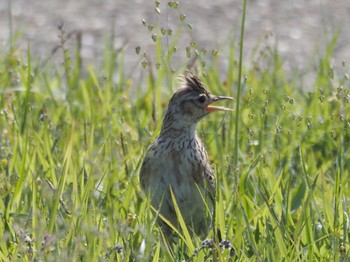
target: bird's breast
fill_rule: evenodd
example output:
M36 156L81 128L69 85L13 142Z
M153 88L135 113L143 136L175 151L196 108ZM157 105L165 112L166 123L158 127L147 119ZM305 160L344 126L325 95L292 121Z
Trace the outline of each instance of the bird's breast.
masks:
M212 210L213 204L211 199L208 203L205 203L208 198L210 189L207 187L206 178L208 171L208 161L207 154L200 140L198 139L184 138L186 139L176 140L172 139L166 140L159 139L155 141L149 149L146 155L140 171L140 178L142 187L151 198L151 203L155 208L159 209L161 214L174 223L176 223L173 203L169 188L171 188L181 211L185 221L188 225L192 224L193 217L201 217L201 224L207 224L206 216L207 208ZM195 229L196 232L202 230L207 227L202 225Z
M178 187L182 185L184 187L195 182L199 185L203 184L203 174L208 160L206 151L200 140L196 137L184 137L180 139L162 139L160 138L155 141L149 149L145 157L141 170L141 180L148 180L157 181L158 186L167 186ZM149 184L151 182L144 182Z

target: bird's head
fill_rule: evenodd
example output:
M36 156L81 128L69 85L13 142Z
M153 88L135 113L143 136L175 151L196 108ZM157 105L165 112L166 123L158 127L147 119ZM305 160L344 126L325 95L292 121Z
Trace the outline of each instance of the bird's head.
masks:
M183 86L174 93L169 102L163 122L162 130L169 128L179 130L188 128L195 129L196 125L200 119L212 112L219 111L232 111L231 109L214 105L212 104L222 100L233 100L233 98L225 96L215 96L211 94L209 90L205 88L203 84L197 76L189 72L183 79Z

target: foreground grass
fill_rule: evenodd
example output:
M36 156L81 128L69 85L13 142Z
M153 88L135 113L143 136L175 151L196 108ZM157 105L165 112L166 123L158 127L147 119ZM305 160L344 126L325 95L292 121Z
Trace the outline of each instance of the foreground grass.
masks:
M31 61L30 52L26 55L20 54L14 49L2 51L0 65L0 196L0 260L64 260L75 261L120 260L182 260L191 258L195 261L211 259L213 252L218 259L282 261L311 260L348 260L349 217L350 123L350 88L348 76L332 70L330 63L334 42L330 44L318 67L318 73L312 86L302 86L296 77L287 80L279 56L272 47L265 48L253 59L251 68L243 68L243 75L247 76L242 88L239 122L235 123L235 114L218 114L210 116L200 124L198 131L206 145L217 175L218 189L216 226L221 230L223 238L232 242L234 254L225 249L212 252L204 247L194 255L194 248L201 248L201 240L184 238L171 253L161 249L161 236L139 185L138 172L145 151L159 130L166 103L177 83L177 72L173 72L166 66L173 56L171 45L164 51L161 37L155 38L156 58L144 56L135 70L142 70L141 78L135 79L123 73L123 51L116 52L107 47L103 66L95 68L81 64L78 56L72 61L67 58L71 55L65 51L63 68L41 67ZM214 94L235 96L237 61L234 46L230 46L227 74L221 78L219 62L222 58L213 51L208 63L204 65L204 52L197 54L194 42L186 52L199 57L198 72ZM234 148L235 127L239 124L239 159L235 159ZM343 71L349 69L344 63Z

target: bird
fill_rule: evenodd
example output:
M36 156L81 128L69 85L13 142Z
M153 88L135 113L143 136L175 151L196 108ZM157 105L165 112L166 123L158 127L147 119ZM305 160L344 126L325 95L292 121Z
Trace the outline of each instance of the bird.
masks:
M159 135L150 146L143 160L139 174L141 188L150 199L151 207L159 213L158 222L166 238L175 234L169 225L169 221L180 233L181 231L172 195L175 199L187 228L191 235L195 234L202 238L207 236L212 226L216 189L216 181L214 171L209 161L207 152L196 131L197 124L204 117L213 112L220 111L233 111L228 108L214 105L212 104L224 100L235 100L231 97L225 96L216 96L211 93L195 73L187 72L182 78L182 86L176 90L169 101L163 120Z

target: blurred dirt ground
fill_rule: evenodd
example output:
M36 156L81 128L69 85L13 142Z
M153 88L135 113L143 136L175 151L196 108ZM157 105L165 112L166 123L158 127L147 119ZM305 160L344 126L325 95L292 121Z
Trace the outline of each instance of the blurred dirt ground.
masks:
M116 0L77 0L50 0L46 1L32 0L1 0L0 5L0 49L9 48L9 36L19 33L19 39L16 46L25 51L29 43L32 52L38 60L44 60L48 58L54 49L60 42L58 36L59 32L57 26L63 23L66 32L76 31L81 33L82 46L81 53L83 60L89 62L100 61L102 56L106 37L111 37L115 48L125 46L125 60L127 67L140 60L140 56L135 54L135 47L141 47L141 52L151 49L153 32L149 32L142 24L143 19L149 24L155 24L158 20L163 27L175 30L181 22L179 18L181 14L185 14L186 18L183 24L184 37L180 38L178 44L178 50L185 50L191 41L196 41L198 48L209 50L218 49L224 51L220 54L225 56L225 43L233 40L238 47L243 0L223 0L211 1L207 0L187 1L180 1L180 8L176 10L168 8L168 1L160 1L159 9L161 13L157 14L154 1L130 0L126 1ZM339 67L350 60L350 0L247 0L245 44L245 60L248 64L257 44L265 42L265 35L273 36L269 39L271 45L277 44L278 49L286 67L290 70L294 68L312 71L312 66L324 53L325 48L334 34L340 29L340 33L333 57L333 67ZM75 46L77 41L73 38L68 41L68 45ZM179 57L179 64L186 62L186 56ZM51 60L59 59L63 56L54 55ZM187 22L193 26L192 30L188 29Z

